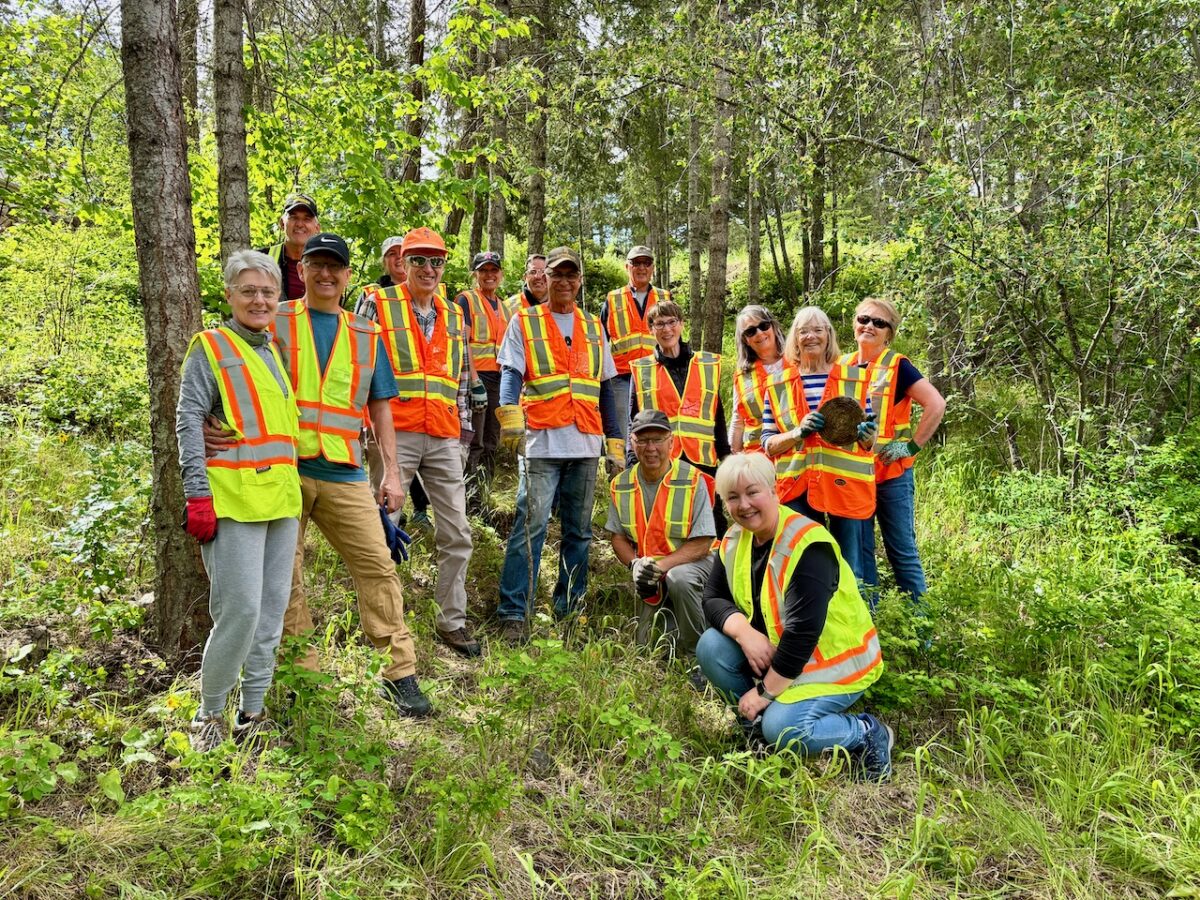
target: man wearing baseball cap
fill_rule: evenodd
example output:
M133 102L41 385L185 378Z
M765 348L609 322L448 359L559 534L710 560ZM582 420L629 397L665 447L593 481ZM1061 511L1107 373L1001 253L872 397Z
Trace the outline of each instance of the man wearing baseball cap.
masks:
M418 473L433 508L438 571L435 589L439 610L436 627L438 640L464 656L478 656L482 650L468 627L465 579L473 544L467 518L463 461L460 444L469 444L473 436L471 421L468 328L460 305L446 300L438 290L448 253L441 235L424 226L405 233L399 247L403 279L393 286L382 288L374 296L372 316L382 329L384 348L400 391L392 400L390 420L395 432L396 464L400 484L409 484Z
M670 291L652 286L654 270L654 255L648 246L637 245L628 250L625 267L630 281L623 288L609 292L600 310L600 320L607 334L618 375L613 385L620 421L622 438L626 437L628 425L628 408L631 382L630 365L635 360L654 353L655 343L647 319L648 311L658 303L671 300Z
M291 193L285 200L279 224L285 240L273 246L258 249L270 256L280 267L283 300L294 300L304 296L305 287L298 270L298 264L303 254L306 242L320 231L317 203L309 195L301 193Z
M467 472L482 484L490 484L494 473L496 452L499 445L500 427L495 412L499 405L500 377L497 353L511 316L497 292L502 278L502 255L490 250L475 254L470 265L476 287L461 292L456 300L466 313L470 351L476 375L486 392L486 405L475 409L473 417L474 436L468 459Z
M616 371L598 319L575 305L583 281L579 255L565 246L548 253L549 301L520 311L509 324L498 355L501 372L501 444L515 449L524 441L524 460L520 465L516 516L509 537L501 579L498 616L502 623L502 639L514 644L527 640L529 619L547 526L556 493L561 525L559 576L553 593L554 613L561 618L576 611L587 584L592 508L599 459L603 451L617 469L624 466L623 450L610 383Z

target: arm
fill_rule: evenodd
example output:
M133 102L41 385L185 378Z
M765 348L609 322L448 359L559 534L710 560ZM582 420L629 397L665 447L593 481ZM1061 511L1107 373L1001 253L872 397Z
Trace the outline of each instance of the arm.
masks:
M623 565L628 568L638 556L635 545L627 538L623 532L610 532L610 538L614 553Z
M658 560L658 566L664 574L676 566L703 560L709 554L712 543L712 536L689 538L678 550Z
M729 437L731 450L735 453L741 452L744 446L744 436L745 428L741 413L741 404L739 400L740 389L738 377L735 373L734 382L732 413L729 428Z
M212 496L206 473L206 456L203 426L207 418L216 418L215 413L221 410L218 387L203 350L197 344L185 360L176 413L176 433L179 449L179 458L185 493L188 498ZM236 442L230 439L229 446Z
M396 466L395 443L395 435L389 399L383 398L371 398L367 403L375 441L381 457L384 474L376 500L381 504L386 505L388 512L395 512L403 503L404 491L400 483Z
M618 414L611 379L606 379L600 383L600 389L599 406L603 429L606 438L620 438L620 432Z
M519 404L523 385L523 376L515 369L509 366L503 366L501 374L500 395L500 406L510 406Z
M730 455L731 450L726 421L725 411L722 398L718 395L715 416L715 448L718 461Z
M907 396L922 408L922 415L914 436L914 443L923 448L934 435L943 418L947 402L934 385L927 379L923 378L908 389Z

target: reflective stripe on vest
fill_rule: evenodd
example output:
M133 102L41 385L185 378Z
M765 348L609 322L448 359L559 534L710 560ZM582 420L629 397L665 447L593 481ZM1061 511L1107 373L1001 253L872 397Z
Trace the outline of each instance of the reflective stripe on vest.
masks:
M299 516L301 501L296 463L299 427L296 404L292 395L284 390L259 355L234 331L224 327L197 333L188 354L198 343L204 352L218 386L226 422L234 431L238 444L206 460L206 470L217 516L250 523ZM268 346L281 375L285 370L275 346Z
M761 361L756 359L750 372L737 372L734 381L734 401L743 425L743 452L756 452L762 450L762 423L767 382L770 376ZM785 362L783 372L789 368Z
M603 338L598 318L575 307L574 328L569 348L547 305L541 304L520 311L517 318L523 337L526 367L522 405L525 409L527 428L542 429L574 425L584 434L603 434L599 410L600 380L603 358Z
M879 678L884 668L878 637L867 607L858 590L854 575L830 534L820 525L801 515L781 506L775 536L760 590L755 598L752 588L751 556L752 534L735 525L722 540L720 556L737 607L752 622L756 603L766 626L768 640L777 647L787 623L782 618L786 589L805 550L815 542L829 543L837 557L840 575L838 588L829 601L825 624L816 646L801 673L778 698L778 702L790 703L819 696L862 691Z
M477 371L499 371L497 356L499 346L503 338L507 324L511 316L503 302L498 299L496 309L480 292L473 290L463 291L471 317L469 349Z
M380 289L375 298L377 315L382 331L385 349L400 393L390 401L395 431L422 433L444 438L456 438L462 433L457 400L464 360L462 347L465 319L459 306L436 295L432 300L436 320L430 337L426 339L417 318L407 284Z
M906 357L894 350L887 349L865 365L872 411L876 412L878 427L876 446L880 447L893 440L906 442L912 439L914 431L911 422L911 400L907 397L896 400L897 377L900 364ZM875 459L875 476L877 482L886 481L901 475L915 463L911 456L892 463L885 463ZM850 367L858 367L859 361L858 352L843 355L839 363Z
M845 447L834 446L817 435L812 435L803 442L807 453L806 470L807 501L814 509L847 518L866 519L874 514L876 503L875 470L872 450L862 448L855 442ZM866 369L843 366L839 361L830 371L822 401L837 396L849 397L865 410L868 399Z
M675 459L656 488L650 516L646 516L641 480L636 476L641 464L636 464L615 477L610 486L610 493L625 535L637 548L639 556L663 557L678 550L688 539L697 492L702 489L699 471L684 461Z
M657 409L665 413L670 420L674 434L672 457L683 456L694 463L714 467L718 463L715 445L716 408L720 379L720 355L702 351L695 353L690 361L682 398L665 368L653 357L634 360L630 367L639 409Z
M379 326L346 310L341 310L336 333L325 370L321 371L308 310L303 301L290 301L280 305L273 329L287 367L299 410L300 423L299 456L303 459L324 456L328 461L362 467L359 439L376 360Z
M646 320L648 313L657 303L669 301L671 297L670 291L649 287L643 313L639 313L637 303L630 286L611 291L607 294L607 330L611 352L618 374L629 374L632 361L654 354L656 344Z

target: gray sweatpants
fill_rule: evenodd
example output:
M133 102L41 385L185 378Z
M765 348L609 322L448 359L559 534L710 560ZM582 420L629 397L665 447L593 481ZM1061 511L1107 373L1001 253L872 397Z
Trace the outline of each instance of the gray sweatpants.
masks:
M250 715L260 712L273 677L276 651L280 642L284 615L291 591L292 571L298 537L299 519L290 518L250 523L220 517L215 540L200 547L210 582L209 609L214 623L204 649L201 671L202 713L224 713L228 695L242 675L241 709Z

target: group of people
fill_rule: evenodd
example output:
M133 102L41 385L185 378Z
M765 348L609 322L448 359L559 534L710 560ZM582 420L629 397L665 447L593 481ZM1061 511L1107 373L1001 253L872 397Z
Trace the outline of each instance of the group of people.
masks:
M892 731L871 715L845 712L883 671L871 614L875 595L874 522L878 521L897 585L918 601L925 588L913 526L912 458L936 430L945 402L911 362L889 346L901 322L898 310L884 298L865 300L855 312L856 351L841 355L830 318L814 306L799 310L788 334L765 306L749 306L737 316L737 362L729 423L721 393L722 358L682 341L683 311L654 280L654 254L642 245L627 253L628 284L608 293L598 316L580 307L581 258L567 246L528 257L518 293L501 298L502 257L490 250L471 259L472 286L450 300L441 280L448 252L442 236L423 226L383 242L381 281L360 289L352 313L344 304L351 273L349 248L339 235L320 231L317 203L299 193L285 201L279 246L231 254L223 270L230 320L196 335L184 362L176 422L190 533L198 539L210 578L213 627L203 654L200 704L191 727L197 751L256 736L271 725L263 708L282 635L304 636L314 629L303 591L304 534L311 519L343 560L354 582L363 632L389 659L380 689L403 715L427 716L433 708L419 686L396 566L408 553L399 508L412 495L416 517L432 507L437 564L437 639L465 657L482 653L467 611L466 572L473 548L467 512L485 496L501 447L517 451L517 504L500 579L497 637L514 645L526 641L548 521L557 514L561 535L552 612L561 619L578 613L586 590L596 481L603 456L611 496L605 527L637 597L637 639L694 662L693 677L736 705L742 728L770 745L816 754L840 746L862 776L876 781L891 774ZM862 412L849 444L825 441L824 403L848 396ZM229 726L225 705L240 679L240 705ZM914 402L925 410L915 432L909 415ZM317 667L311 648L299 663Z

